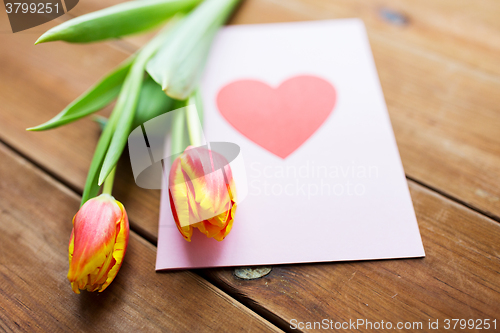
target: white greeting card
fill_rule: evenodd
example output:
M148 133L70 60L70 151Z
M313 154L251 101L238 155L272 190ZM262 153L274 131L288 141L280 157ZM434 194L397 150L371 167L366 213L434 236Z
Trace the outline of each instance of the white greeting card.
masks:
M209 57L201 87L204 105L204 135L209 142L231 142L239 145L248 181L235 186L249 193L238 205L232 232L221 242L210 239L195 229L191 243L186 242L176 228L170 208L167 190L163 189L156 270L167 269L257 265L415 257L421 257L425 255L405 176L364 26L360 19L234 26L223 28L216 38Z

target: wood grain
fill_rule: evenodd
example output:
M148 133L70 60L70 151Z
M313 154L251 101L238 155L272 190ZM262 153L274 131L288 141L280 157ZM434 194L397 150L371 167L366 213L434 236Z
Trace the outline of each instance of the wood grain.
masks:
M402 0L337 0L333 1L323 0L246 0L232 23L238 24L330 19L359 17L364 21L371 36L389 39L410 50L415 49L458 61L467 66L492 74L500 74L498 63L498 52L500 52L500 23L498 19L500 5L497 1L485 0L476 1L458 0L424 0L420 1ZM405 23L399 24L386 18L383 14L383 9L405 17Z
M71 219L79 205L79 197L57 182L8 150L4 145L0 144L0 277L0 328L6 331L53 332L65 331L82 332L160 332L164 331L181 332L212 331L278 331L275 327L200 277L188 271L157 274L154 270L155 248L149 243L132 232L124 263L115 281L102 293L83 293L79 296L73 293L66 278L68 264L67 253L68 241L71 230Z
M275 266L269 275L257 280L248 281L236 278L230 269L217 269L204 271L210 279L241 296L241 300L256 310L281 318L283 327L293 319L304 322L328 320L341 321L364 319L396 323L402 321L420 322L428 326L428 321L438 319L442 325L444 319L459 318L472 319L487 318L500 320L500 242L500 224L424 188L410 181L410 188L427 257L420 259L368 261L325 264ZM429 331L425 325L423 331Z

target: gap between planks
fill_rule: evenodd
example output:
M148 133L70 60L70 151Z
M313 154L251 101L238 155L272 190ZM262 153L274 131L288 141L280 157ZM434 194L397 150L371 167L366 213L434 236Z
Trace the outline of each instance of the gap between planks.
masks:
M487 212L476 207L460 199L449 194L444 191L438 189L410 176L406 175L406 179L415 183L425 188L442 196L447 199L465 207L479 214L489 218L495 221L500 223L500 217L492 213Z

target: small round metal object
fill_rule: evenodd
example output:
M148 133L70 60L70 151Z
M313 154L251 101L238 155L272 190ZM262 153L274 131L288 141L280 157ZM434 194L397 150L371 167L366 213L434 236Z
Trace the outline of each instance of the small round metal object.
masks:
M380 15L382 19L391 24L399 26L404 26L408 24L409 20L407 16L402 13L398 11L387 8L381 8L379 11L379 15Z
M261 266L259 267L246 267L236 268L233 273L236 277L241 279L248 280L258 279L267 275L271 272L272 268L273 267L265 266Z

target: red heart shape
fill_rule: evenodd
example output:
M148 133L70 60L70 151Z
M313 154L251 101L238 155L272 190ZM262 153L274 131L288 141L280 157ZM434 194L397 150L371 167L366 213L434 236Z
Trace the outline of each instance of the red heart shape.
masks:
M241 80L233 82L223 87L219 92L217 98L218 109L226 120L237 130L255 143L274 154L284 159L309 139L328 117L334 108L336 100L336 92L334 87L327 81L318 77L305 75L293 77L285 81L275 89L265 83L254 80Z

